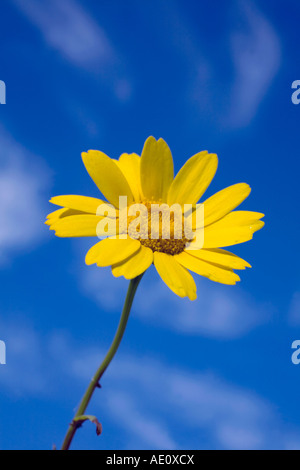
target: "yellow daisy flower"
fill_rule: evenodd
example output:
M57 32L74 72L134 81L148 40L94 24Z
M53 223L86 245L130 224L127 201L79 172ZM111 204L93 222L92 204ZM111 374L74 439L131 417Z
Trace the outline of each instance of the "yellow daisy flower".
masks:
M48 215L46 223L60 237L106 237L91 247L86 256L86 264L96 264L101 267L111 266L113 276L123 276L127 279L133 279L143 273L153 264L162 279L172 291L181 297L188 297L192 300L196 299L196 286L190 271L220 283L234 285L241 278L233 271L252 266L236 255L222 248L245 242L253 238L253 233L265 226L261 219L265 214L248 211L233 211L249 196L251 189L247 183L239 183L226 188L207 199L203 202L204 212L204 242L200 250L196 248L194 239L175 236L176 228L173 217L171 221L170 235L168 239L161 237L161 215L159 221L159 236L151 237L151 208L153 204L176 204L183 208L185 204L191 205L194 209L214 177L218 163L217 155L203 151L191 157L174 178L173 161L171 151L164 140L150 137L145 142L141 155L123 153L117 161L110 158L102 152L93 150L82 153L82 159L87 171L106 200L75 195L54 196L49 202L62 207ZM120 217L119 196L126 196L128 214L133 205L142 204L147 208L149 229L148 237L131 237L129 227L134 217L128 217L128 224L121 230L119 225ZM99 223L108 217L99 214L99 208L106 210L109 217L109 207L115 208L118 236L105 229L99 235ZM193 229L198 230L193 219ZM182 211L182 218L186 217Z

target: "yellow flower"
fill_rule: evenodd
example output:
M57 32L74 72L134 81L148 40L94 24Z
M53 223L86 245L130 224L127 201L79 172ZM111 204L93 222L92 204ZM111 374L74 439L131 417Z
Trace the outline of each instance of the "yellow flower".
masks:
M84 237L97 236L106 237L91 247L86 256L86 264L96 264L101 267L111 266L113 275L132 279L143 273L153 263L162 279L172 291L181 297L187 296L192 300L196 299L196 286L190 271L220 283L233 285L240 279L233 269L241 270L251 266L247 262L230 252L220 248L242 243L252 239L253 233L262 228L265 223L260 220L264 215L258 212L242 211L233 211L250 195L251 188L245 183L240 183L226 188L204 201L204 242L202 248L198 250L193 238L179 237L175 236L176 228L174 217L170 219L170 234L168 239L161 237L162 216L159 220L159 236L151 238L151 232L149 227L148 237L131 237L129 227L134 218L130 216L124 230L120 228L121 209L119 205L119 196L126 196L128 214L135 204L143 204L148 211L148 225L152 225L150 209L153 204L176 204L182 207L182 221L185 217L183 209L185 204L191 205L194 213L195 207L214 177L218 163L217 155L203 151L191 157L174 178L173 161L171 151L163 139L156 140L149 136L144 145L141 155L123 153L117 161L99 151L91 150L81 155L87 171L107 201L95 198L75 195L54 196L49 202L63 207L48 215L46 223L60 237ZM110 207L116 208L117 237L107 229L99 229L99 222L108 220ZM193 230L198 229L193 218ZM99 213L101 207L108 211Z

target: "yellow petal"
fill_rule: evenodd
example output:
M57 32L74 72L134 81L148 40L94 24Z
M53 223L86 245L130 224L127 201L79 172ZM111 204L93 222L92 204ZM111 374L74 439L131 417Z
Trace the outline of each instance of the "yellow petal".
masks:
M214 224L210 225L207 229L208 230L213 228L213 226L223 227L234 226L246 226L254 224L260 221L260 219L264 217L263 213L251 211L232 211Z
M174 256L159 252L154 252L154 264L161 278L174 293L181 297L189 297L190 300L195 300L197 296L196 293L196 286L193 278L191 274L176 261Z
M96 263L99 266L103 267L112 265L123 261L132 255L139 250L140 246L140 242L138 240L134 240L130 238L124 239L116 239L108 238L101 241L96 244L87 252L85 260L86 264L89 265Z
M216 248L212 248L210 249L206 249L187 251L187 253L195 257L203 260L209 262L221 265L231 269L238 269L242 270L247 267L251 268L251 265L246 261L234 254L228 251Z
M48 214L46 218L47 219L45 223L46 225L50 225L56 220L57 220L65 214L69 209L63 208L56 210Z
M72 215L86 215L86 213L78 210L75 210L66 208L62 208L48 214L47 217L47 219L53 221L56 219L58 219Z
M65 208L61 208L59 209L54 211L48 214L46 218L49 220L52 219L56 219L58 218L67 211L69 210Z
M85 214L83 215L72 215L68 217L64 217L54 221L55 222L51 223L50 230L54 230L56 235L59 237L68 237L97 236L97 225L102 218L94 215Z
M61 208L49 214L48 215L45 224L50 226L54 224L54 222L66 217L74 215L86 215L86 213L84 212L66 208Z
M204 243L203 248L214 248L230 246L248 241L253 238L253 233L260 229L264 226L264 222L259 220L264 214L248 211L235 211L230 213L215 223L210 225L204 229Z
M83 196L75 195L63 195L61 196L56 196L51 198L50 201L52 203L70 209L78 210L84 212L92 214L96 214L99 206L105 202L97 198Z
M215 264L209 263L201 260L191 255L187 252L183 252L178 255L173 256L181 265L190 270L213 281L225 284L232 285L236 284L236 282L240 280L239 276L230 269L223 268Z
M146 198L150 200L153 199L157 201L161 200L166 203L168 191L174 176L173 160L171 152L165 141L160 138L157 142L154 137L150 136L145 142L141 158L141 166L140 170L141 174L141 184L143 193Z
M133 195L126 179L116 162L100 151L90 150L90 151L82 153L83 162L89 174L99 189L109 202L116 207L119 207L119 196L127 196L127 202L129 206L133 201Z
M220 191L209 198L204 202L204 212L205 226L215 222L220 219L233 210L238 206L250 195L251 189L249 185L245 183L239 183L226 188Z
M120 263L116 264L112 266L112 272L115 277L123 276L127 279L132 279L138 276L144 272L149 268L153 261L153 253L151 249L141 245L139 250L131 256L124 261Z
M142 201L143 197L140 180L140 163L141 159L138 154L132 153L134 154L129 154L124 153L120 157L118 161L116 162L124 175L131 189L134 198L136 202Z
M196 204L204 193L212 180L217 169L218 161L217 155L208 153L207 151L203 151L190 158L181 169L175 178L169 190L168 197L168 204L171 205L175 203L184 204Z

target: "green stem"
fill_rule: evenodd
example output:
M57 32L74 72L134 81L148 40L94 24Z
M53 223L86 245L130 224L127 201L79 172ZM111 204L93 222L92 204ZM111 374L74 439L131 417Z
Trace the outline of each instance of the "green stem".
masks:
M119 346L125 331L131 308L136 291L143 274L131 280L128 289L120 320L113 342L102 363L96 372L89 385L82 399L78 409L71 423L70 424L63 443L61 450L68 450L76 431L80 425L74 421L78 416L84 415L85 411L96 388L100 386L99 381L115 355Z

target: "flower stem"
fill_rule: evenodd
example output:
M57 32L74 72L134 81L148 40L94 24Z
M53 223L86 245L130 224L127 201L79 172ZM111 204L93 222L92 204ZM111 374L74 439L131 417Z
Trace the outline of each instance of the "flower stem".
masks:
M77 429L82 424L75 421L77 417L84 415L85 411L96 388L100 387L99 381L115 355L119 346L125 331L131 308L136 291L143 274L131 280L128 289L119 324L113 341L102 363L96 372L89 385L81 401L78 409L71 423L70 424L63 443L61 450L68 450L70 446Z

